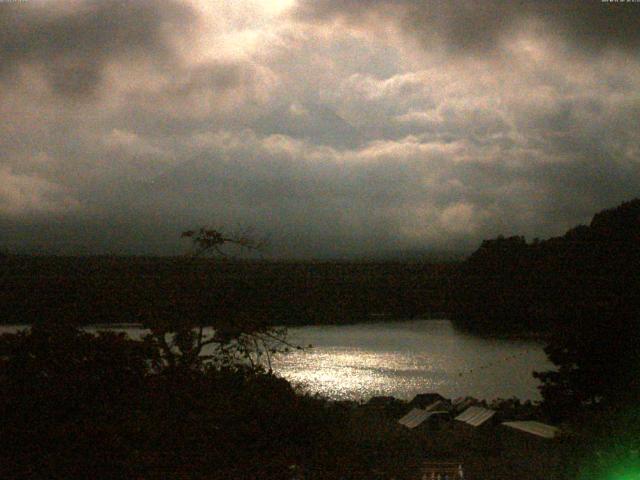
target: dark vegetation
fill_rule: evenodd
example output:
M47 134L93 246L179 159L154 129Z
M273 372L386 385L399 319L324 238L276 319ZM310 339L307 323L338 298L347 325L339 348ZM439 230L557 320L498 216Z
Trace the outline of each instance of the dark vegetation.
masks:
M272 324L295 325L368 321L370 314L386 313L395 318L437 313L444 310L447 283L453 264L329 262L309 262L230 261L223 258L197 258L186 261L181 257L64 257L11 255L1 260L5 278L0 279L0 322L7 324L27 324L40 321L44 318L63 318L78 324L111 323L143 323L161 311L172 311L178 315L196 318L229 318L244 316L267 320Z
M157 363L156 359L167 355L151 336L137 342L117 333L90 334L59 322L34 325L30 332L0 337L0 383L3 393L0 399L0 478L61 479L84 478L184 479L279 479L372 478L373 472L405 479L419 455L419 448L406 433L372 421L334 404L296 392L288 382L258 368L250 368L235 354L230 361L221 361L219 354L209 361L180 364L176 362ZM231 345L232 341L220 340L221 345Z
M520 236L487 240L460 266L452 283L449 313L458 326L478 332L552 332L558 325L572 327L584 312L627 314L637 312L640 277L638 270L640 263L640 200L635 200L596 214L589 226L578 226L568 231L564 236L528 243Z
M522 237L500 238L487 241L462 265L453 283L451 315L457 324L475 331L537 331L547 333L549 340L546 351L551 361L560 368L556 371L536 374L543 381L542 393L548 406L560 418L587 405L626 403L640 399L640 205L640 200L635 200L595 215L590 225L573 228L563 236L529 244Z
M452 285L450 312L457 326L481 333L535 331L544 333L548 340L545 351L557 369L534 374L541 381L542 405L550 421L564 424L564 473L567 478L637 478L640 471L640 267L640 200L634 200L595 215L589 226L577 226L561 237L527 243L522 237L500 238L486 241L460 268Z
M546 351L557 370L537 373L544 399L539 416L564 428L557 450L563 459L557 478L604 478L623 475L638 464L640 441L640 199L597 214L589 226L578 226L559 238L527 243L523 237L489 239L463 264L235 262L202 258L45 257L0 255L1 322L33 325L31 332L0 337L0 458L0 478L410 478L422 455L451 456L472 444L453 435L435 443L408 434L387 418L303 394L259 365L271 352L290 347L280 326L378 319L381 312L397 318L447 311L458 327L484 334L538 332L548 340ZM76 328L80 324L140 322L151 330L143 340L135 341L113 333L90 335ZM501 466L486 438L466 453L465 461L478 471ZM229 240L202 230L186 236L206 250L223 246ZM214 334L204 335L204 325L214 326Z

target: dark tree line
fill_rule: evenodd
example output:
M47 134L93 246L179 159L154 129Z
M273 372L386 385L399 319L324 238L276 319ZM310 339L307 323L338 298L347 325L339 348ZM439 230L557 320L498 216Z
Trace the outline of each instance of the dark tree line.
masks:
M47 257L11 255L5 259L0 280L0 323L19 324L36 322L47 316L65 317L70 321L85 324L97 323L144 322L152 310L164 309L199 319L204 314L222 319L242 315L266 319L276 324L293 325L360 322L366 321L369 314L384 313L400 318L445 310L445 294L448 278L456 265L389 262L283 262L252 260L231 261L224 258L183 258L107 257Z
M453 319L459 326L479 331L530 331L549 332L558 325L572 323L575 311L594 310L631 310L637 306L638 299L640 248L640 200L635 200L595 215L590 225L573 228L561 237L527 243L523 237L501 237L485 241L460 267L452 285L450 297L450 312Z
M523 237L499 238L486 241L461 267L456 279L452 282L451 309L452 317L458 326L483 333L506 332L542 332L548 337L547 354L558 370L536 374L542 382L541 390L547 406L556 418L561 418L576 413L585 407L598 408L613 404L620 405L632 403L640 398L640 261L640 200L634 200L595 215L590 225L573 228L561 237L527 243Z

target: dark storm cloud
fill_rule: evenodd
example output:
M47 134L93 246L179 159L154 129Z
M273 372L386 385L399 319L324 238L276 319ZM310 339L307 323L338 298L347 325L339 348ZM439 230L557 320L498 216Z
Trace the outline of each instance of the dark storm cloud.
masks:
M400 25L417 36L426 48L437 47L441 44L451 52L472 54L495 51L521 31L530 27L536 28L539 33L547 35L558 35L578 50L596 52L611 48L634 52L640 47L640 14L637 4L630 3L606 2L599 0L490 0L479 2L467 0L350 0L339 2L331 0L304 0L297 11L301 19L325 21L340 20L367 27L393 19L397 20Z
M228 229L247 225L271 239L273 257L359 256L404 249L474 249L483 238L524 233L528 238L558 235L596 212L640 194L640 134L634 126L640 113L640 60L637 54L639 4L622 5L591 2L533 2L303 1L289 13L274 14L275 2L258 0L170 2L85 2L34 2L0 3L0 86L0 116L5 120L0 134L0 244L15 250L75 252L177 253L183 251L178 232L201 224Z
M3 2L0 7L0 75L6 78L25 65L34 65L44 68L49 83L54 92L64 96L82 96L92 93L100 83L103 69L109 61L121 58L129 60L136 56L168 61L176 61L170 36L178 31L186 32L187 26L196 20L194 12L187 5L170 0L166 1L144 0L123 2L115 0L85 0L72 3L56 2Z

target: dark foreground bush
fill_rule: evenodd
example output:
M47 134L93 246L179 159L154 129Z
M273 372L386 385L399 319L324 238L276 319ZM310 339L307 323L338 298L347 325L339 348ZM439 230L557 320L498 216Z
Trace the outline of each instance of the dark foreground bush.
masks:
M0 478L68 479L73 478L134 478L271 479L378 478L403 477L417 457L418 449L394 426L375 422L348 409L296 392L288 382L271 374L243 367L152 370L150 345L113 333L93 335L69 326L34 326L29 332L0 336L0 417Z

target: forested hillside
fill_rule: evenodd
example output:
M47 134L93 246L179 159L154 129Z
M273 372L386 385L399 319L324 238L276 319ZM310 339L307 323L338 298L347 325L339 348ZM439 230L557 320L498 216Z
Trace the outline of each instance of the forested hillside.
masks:
M577 311L637 311L640 281L640 199L636 199L595 215L588 226L577 226L561 237L529 243L519 236L486 240L460 267L452 284L450 299L450 315L457 325L479 332L508 331L549 331L554 326L580 321L575 319Z
M445 308L446 287L455 265L393 262L372 263L354 262L308 262L228 261L217 259L190 259L182 257L81 257L17 256L9 255L0 260L2 272L0 279L0 323L30 323L52 318L63 318L78 324L137 322L155 321L158 317L171 318L190 318L198 323L246 316L274 324L286 325L353 322L381 318L380 313L397 319L442 312Z

